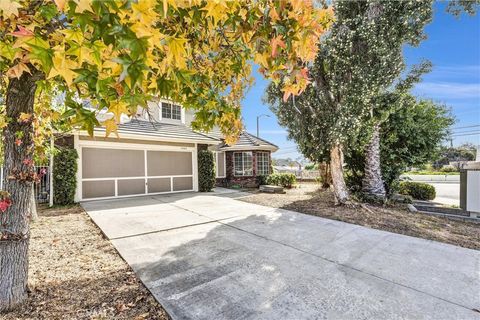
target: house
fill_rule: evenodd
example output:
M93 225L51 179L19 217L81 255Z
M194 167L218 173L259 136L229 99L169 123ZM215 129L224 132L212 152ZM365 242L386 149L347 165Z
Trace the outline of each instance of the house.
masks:
M189 127L194 118L194 113L170 101L162 100L149 103L148 110L140 108L135 117L127 122L119 125L119 137L105 137L105 128L95 128L94 137L90 137L87 132L80 131L73 134L71 145L77 150L79 156L77 176L76 201L192 191L198 191L197 151L207 149L213 151L215 156L217 184L223 186L237 184L245 186L257 186L257 176L270 173L271 153L279 149L274 144L243 131L236 145L226 145L218 129L208 133L194 131Z

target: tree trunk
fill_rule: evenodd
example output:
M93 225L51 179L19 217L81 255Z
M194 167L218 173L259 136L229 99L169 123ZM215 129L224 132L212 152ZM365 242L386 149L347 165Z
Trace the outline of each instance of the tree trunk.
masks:
M335 144L330 151L330 163L331 173L336 204L345 204L349 202L350 198L348 190L344 179L343 162L343 155L342 146L338 144Z
M332 184L332 179L330 167L330 164L326 162L323 162L318 165L320 176L322 184L322 188L326 188L325 189L329 188Z
M31 75L24 72L20 79L10 79L7 90L6 99L6 115L9 120L7 125L3 132L4 144L5 190L9 193L12 204L4 213L0 213L1 226L0 249L0 312L12 309L26 299L27 290L29 230L29 225L32 195L32 184L35 177L33 162L33 129L31 120L19 121L20 113L33 114L33 108L36 86L36 80L39 80L38 74Z
M30 211L31 217L31 221L34 221L38 219L37 209L36 204L35 191L35 187L33 183L32 185L31 202L31 207Z
M380 151L380 128L379 124L376 124L373 129L372 136L366 148L365 158L365 162L364 177L362 183L362 190L365 194L379 198L384 200L386 193L384 183L381 172Z

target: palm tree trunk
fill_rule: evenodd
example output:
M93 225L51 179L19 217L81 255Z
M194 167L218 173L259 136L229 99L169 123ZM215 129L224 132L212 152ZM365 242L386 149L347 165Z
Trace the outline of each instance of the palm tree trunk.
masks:
M29 226L32 196L32 184L35 177L33 162L33 128L31 120L20 121L19 116L23 113L33 115L33 106L38 75L24 73L19 79L13 78L9 80L6 97L6 117L11 120L3 131L4 147L5 189L10 195L12 204L4 213L0 213L0 312L12 309L26 299L27 293L29 230Z
M350 198L348 190L344 179L343 162L343 152L341 144L335 144L330 151L330 158L331 173L333 185L333 189L335 197L336 204L345 204L349 202Z
M380 146L380 128L379 124L376 124L373 129L373 132L370 140L366 148L365 158L365 162L364 177L362 183L362 190L365 194L383 199L385 198L386 193L381 171Z

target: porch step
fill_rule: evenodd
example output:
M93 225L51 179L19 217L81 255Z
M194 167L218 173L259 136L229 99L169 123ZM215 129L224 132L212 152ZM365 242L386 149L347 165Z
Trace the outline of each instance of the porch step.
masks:
M281 194L285 193L283 189L283 187L272 185L260 185L259 189L261 192L270 193L276 193Z

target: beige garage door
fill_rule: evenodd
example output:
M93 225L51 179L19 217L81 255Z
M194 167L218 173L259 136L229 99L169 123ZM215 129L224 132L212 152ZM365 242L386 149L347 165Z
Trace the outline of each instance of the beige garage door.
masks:
M193 153L189 151L167 151L122 149L87 147L82 147L81 152L81 188L83 200L92 199L120 197L139 195L186 191L193 191Z

